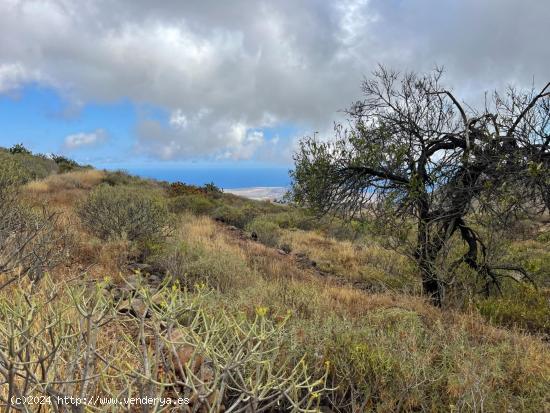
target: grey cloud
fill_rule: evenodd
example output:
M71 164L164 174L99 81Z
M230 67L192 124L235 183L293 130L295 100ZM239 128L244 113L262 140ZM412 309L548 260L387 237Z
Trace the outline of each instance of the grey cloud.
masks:
M136 147L139 152L149 153L165 160L177 158L195 158L206 157L218 159L231 159L235 160L251 158L264 143L263 131L253 129L251 125L239 120L234 120L228 117L220 118L215 111L201 110L196 113L186 114L180 110L176 110L172 115L168 125L152 119L143 119L138 123L137 130L138 141Z
M550 48L546 45L550 34L548 19L550 12L550 3L544 0L489 0L483 1L469 0L446 2L427 0L421 0L414 2L401 2L374 0L371 4L372 10L382 18L376 24L392 49L407 46L414 55L399 63L423 67L437 63L446 66L449 76L461 87L482 85L501 86L506 83L530 84L533 76L541 83L549 78ZM409 39L408 43L401 43L401 39Z
M483 94L481 89L499 87L509 82L529 84L533 76L542 83L550 74L549 24L550 2L542 0L439 1L355 0L331 2L284 0L274 1L240 0L230 2L168 0L161 2L135 0L78 2L65 0L33 1L4 0L0 5L0 67L12 67L0 84L6 90L27 81L40 81L59 89L64 95L78 100L111 101L126 97L136 102L160 106L172 114L181 113L189 123L184 126L142 117L136 126L138 150L166 159L212 156L237 158L288 156L293 140L285 145L254 138L254 131L267 125L293 123L310 130L329 130L332 121L340 116L337 112L359 97L360 82L379 62L404 70L427 70L438 64L447 67L448 81L464 98ZM208 115L196 117L201 110Z

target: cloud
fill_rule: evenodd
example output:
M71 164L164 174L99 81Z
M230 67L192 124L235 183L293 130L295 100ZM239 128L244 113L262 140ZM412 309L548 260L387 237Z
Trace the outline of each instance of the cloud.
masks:
M537 0L518 2L514 0L460 1L419 0L414 2L378 0L345 0L337 2L282 0L275 2L256 0L237 0L230 2L168 0L154 4L145 0L94 0L87 2L60 0L29 1L5 0L0 3L0 67L12 67L0 73L0 90L15 87L27 81L45 82L78 101L111 102L127 97L137 105L154 105L170 114L165 122L151 116L140 116L136 125L136 149L163 159L227 156L238 159L260 156L271 151L269 140L254 140L251 134L274 124L292 124L303 130L329 130L333 120L341 116L338 112L360 97L360 82L380 62L402 70L428 70L437 64L447 67L447 80L463 98L482 96L484 91L511 82L529 86L534 75L537 85L547 79L550 65L549 27L550 2ZM289 148L295 140L293 136L285 140Z
M16 62L17 63L6 63L0 64L0 94L9 92L18 89L22 84L34 81L44 81L44 78L36 71L29 70L21 64Z
M219 117L217 112L206 110L200 110L194 113L187 114L178 108L171 115L168 124L152 119L142 119L138 124L136 132L138 137L137 148L139 152L152 154L160 159L169 160L179 158L202 158L239 160L252 158L258 149L262 147L264 142L264 135L262 131L253 128L243 121L236 121L228 117Z
M89 147L99 145L107 140L107 136L106 132L102 129L98 129L94 131L86 133L87 132L82 132L69 135L65 138L64 144L67 149L71 150L78 149L84 147Z

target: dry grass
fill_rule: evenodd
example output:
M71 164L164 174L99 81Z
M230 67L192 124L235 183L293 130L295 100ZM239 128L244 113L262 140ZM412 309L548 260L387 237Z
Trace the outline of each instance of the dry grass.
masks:
M225 313L254 320L260 307L275 324L291 315L283 332L290 342L283 350L289 355L306 353L308 367L317 375L326 361L330 367L330 384L336 389L321 396L323 404L331 404L342 411L522 411L530 412L550 411L549 401L546 392L550 383L550 357L548 345L538 338L510 329L497 328L485 322L478 313L435 309L416 294L404 293L417 291L413 268L406 259L373 243L360 244L330 239L314 232L282 230L282 240L291 245L293 254L284 255L260 243L243 238L239 231L231 230L205 216L179 214L175 223L175 231L165 244L154 246L160 255L177 246L193 252L183 256L182 269L195 271L198 282L213 274L218 277L216 287L200 304L218 322ZM58 270L56 279L73 278L78 271L89 268L88 272L75 282L95 284L107 276L117 282L117 276L129 276L125 264L128 257L136 255L136 245L124 242L111 243L99 242L78 226L73 209L75 202L103 179L101 174L86 174L69 177L62 175L27 185L25 193L34 195L36 201L51 202L64 213L64 222L74 230L73 266ZM137 335L126 327L126 322L118 319L115 325L97 332L100 352L112 354L114 350L122 354L127 367L139 368L132 341ZM296 253L305 254L329 275L297 262ZM380 286L379 292L365 291L354 287L355 281ZM2 292L0 302L8 303L8 293ZM198 295L186 296L189 301Z
M52 192L58 192L66 190L79 189L88 190L102 182L106 175L104 171L92 169L86 169L84 170L71 172L60 174L52 175L42 180L34 181L31 182L26 185L26 189L32 193L36 194Z
M237 232L224 230L208 218L187 216L181 234L190 242L207 246L206 254L222 249L245 259L258 276L245 287L241 285L215 302L229 311L237 309L251 316L258 307L267 307L272 318L278 319L288 312L293 314L291 326L298 347L309 349L307 354L323 354L338 366L332 377L342 391L353 385L355 402L377 399L367 410L392 411L401 403L405 411L430 409L454 411L545 411L548 402L541 393L549 383L543 379L550 371L548 347L538 339L489 325L478 314L436 309L417 296L393 293L366 293L348 285L340 285L332 279L320 276L310 268L299 268L291 258L261 244L236 237ZM358 249L351 243L325 239L317 234L292 232L294 245L318 260L335 258L337 271L341 271L347 266L356 270L363 264L394 270L403 264L393 262L392 253L375 246ZM403 394L408 387L411 392Z
M281 241L290 245L293 252L304 254L314 261L321 270L354 281L367 283L372 290L379 291L393 290L403 292L419 292L418 280L415 276L415 268L412 262L402 255L373 243L362 243L336 240L315 232L298 230L291 231L285 230Z
M30 182L23 187L23 196L30 201L33 202L38 199L52 207L63 207L72 209L77 202L83 199L88 190L101 183L105 177L105 171L90 169L85 170L70 172L62 174L52 175L44 179Z
M312 268L298 266L292 256L282 255L272 248L267 247L260 243L240 238L235 231L228 231L208 217L187 214L180 217L174 239L203 248L203 254L212 257L223 255L230 255L247 263L250 271L256 275L247 286L246 293L250 294L250 289L257 290L249 299L250 308L261 305L263 300L267 300L284 312L284 308L291 301L297 301L296 296L303 293L304 303L300 303L300 309L317 306L316 312L327 312L332 311L347 316L360 316L373 309L395 307L404 308L430 314L436 310L417 297L392 293L368 294L349 285L340 285L337 279L322 277ZM326 241L336 249L340 241ZM346 246L351 250L351 243L341 242ZM313 235L315 240L319 239L317 235ZM242 294L242 290L235 293Z
M173 237L175 240L186 241L191 244L203 246L214 255L218 252L222 252L230 254L242 259L246 259L247 255L237 244L229 241L225 233L221 231L219 225L209 217L203 216L197 216L190 214L185 214L177 218L180 219Z
M64 229L70 231L71 237L71 243L68 253L66 264L53 275L58 281L64 278L71 278L74 274L84 271L90 279L100 279L107 277L119 280L122 273L127 271L126 267L129 257L137 254L135 247L128 241L120 241L104 242L93 237L83 228L74 208L80 202L85 199L91 189L103 182L106 175L104 171L87 169L51 176L45 179L30 182L22 188L22 198L33 205L46 205L60 214L57 224L60 230Z
M229 243L212 220L205 217L195 218L190 215L183 215L175 225L176 229L163 247L149 258L154 266L164 268L167 274L178 279L187 287L193 289L197 285L205 283L211 287L226 292L241 288L253 282L254 271L247 266L246 257L243 251L236 246Z

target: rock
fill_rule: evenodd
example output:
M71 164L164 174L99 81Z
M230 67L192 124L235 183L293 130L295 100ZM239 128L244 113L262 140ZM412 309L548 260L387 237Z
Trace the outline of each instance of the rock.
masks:
M150 274L147 278L147 283L152 286L158 287L162 281L163 280L163 276L159 274Z
M120 304L118 308L118 312L126 314L132 315L139 318L145 317L146 318L150 316L149 309L146 303L142 299L136 298L132 298L134 299L129 299L123 300Z
M284 243L280 246L280 250L281 250L287 254L290 254L292 251L292 247L288 244Z
M211 365L211 362L201 354L197 352L195 347L191 344L187 344L185 339L188 334L184 328L177 328L166 334L168 355L172 361L172 365L176 373L181 379L185 379L184 371L181 371L180 366L188 365L191 371L204 383L211 381L214 377L214 372Z
M131 306L134 313L136 317L142 318L143 317L148 317L150 316L149 309L148 305L142 300L140 299L133 299L131 303Z
M183 327L179 327L164 334L167 342L163 350L165 359L169 362L165 366L167 373L174 374L183 382L193 381L193 391L189 396L190 401L189 406L192 406L192 411L205 412L213 411L210 409L205 409L209 406L214 406L220 401L220 407L215 411L222 412L226 409L224 405L219 399L221 396L217 390L210 391L209 384L215 379L215 371L213 362L197 351L195 346L186 342L186 338L190 333ZM185 366L190 370L193 376L187 378Z
M124 278L126 279L124 281L124 282L121 288L121 289L125 290L129 290L131 291L136 290L139 285L140 285L142 280L140 276L136 274L132 274Z
M150 271L152 267L151 266L151 265L144 263L132 263L128 265L128 269L135 272L140 272L142 273Z
M277 252L282 255L287 255L288 253L282 249L278 249Z

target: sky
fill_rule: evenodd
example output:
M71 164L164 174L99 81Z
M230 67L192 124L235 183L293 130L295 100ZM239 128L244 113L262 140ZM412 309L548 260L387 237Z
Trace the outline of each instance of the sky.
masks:
M511 84L521 87L539 86L550 79L550 0L271 0L196 0L87 0L0 0L0 147L21 142L35 152L63 154L81 162L109 168L176 168L182 165L245 167L289 167L299 138L316 133L330 137L333 122L342 120L342 110L361 98L361 82L380 64L402 71L428 71L437 65L445 67L445 82L463 101L478 102L486 92Z

